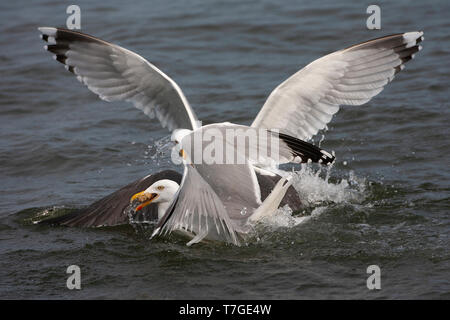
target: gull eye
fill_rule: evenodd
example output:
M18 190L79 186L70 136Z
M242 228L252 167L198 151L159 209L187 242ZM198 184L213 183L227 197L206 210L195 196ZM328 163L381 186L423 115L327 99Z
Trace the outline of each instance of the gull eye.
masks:
M161 185L157 187L157 190L161 190L160 191L164 190L165 187Z
M174 140L175 144L179 144L179 141L175 140L175 142Z

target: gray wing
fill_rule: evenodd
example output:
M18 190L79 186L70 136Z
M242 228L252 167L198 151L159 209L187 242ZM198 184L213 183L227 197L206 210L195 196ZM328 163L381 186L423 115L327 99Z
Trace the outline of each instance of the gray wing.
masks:
M224 240L239 245L237 234L243 231L246 220L261 203L261 194L255 171L244 155L238 155L244 158L242 164L208 163L208 158L193 162L191 160L195 154L203 154L210 144L203 137L205 126L192 132L183 138L180 144L186 156L185 165L185 172L182 183L173 203L159 223L154 233L155 235L161 232L171 232L178 229L183 229L196 234L195 243L207 236L211 239ZM206 125L206 130L212 128ZM222 136L217 136L218 142Z
M216 124L207 125L194 131L191 135L202 134L204 138L203 152L204 156L211 154L216 155L218 150L222 149L220 159L221 163L229 163L227 159L232 159L236 163L246 163L247 161L254 165L271 167L275 164L286 163L298 163L315 162L326 164L333 162L335 157L328 152L320 148L309 143L288 135L274 131L225 122ZM193 158L188 160L194 163L198 163L197 158L198 153L194 153L191 141L183 138L183 149L187 144L190 149L189 154L194 154ZM194 142L200 140L193 138Z
M191 232L196 235L195 242L200 241L208 235L210 239L222 240L239 245L236 226L231 220L222 201L216 193L200 174L195 167L189 165L185 167L185 171L181 185L171 205L156 227L152 237L158 234L166 234L179 229Z
M149 175L133 182L97 201L93 203L86 208L70 214L59 217L42 220L40 223L69 226L74 227L89 227L112 226L129 223L129 217L123 212L130 205L130 198L136 193L144 190L157 181L164 179L170 179L180 184L182 177L180 173L170 170L166 170L153 174ZM137 218L144 217L145 220L157 219L157 204L151 204L144 208Z
M218 163L207 163L207 159L195 159L196 151L201 151L200 154L205 155L206 151L211 145L219 147L227 145L226 141L229 136L223 130L230 129L236 134L241 133L245 135L247 129L252 137L255 132L262 133L263 140L274 135L271 131L226 123L221 124L208 125L196 130L183 138L181 142L181 146L186 154L185 173L181 186L171 206L158 224L153 234L168 233L178 229L182 229L197 234L193 241L197 242L207 236L212 239L225 240L232 243L239 244L237 237L238 232L245 231L245 222L261 204L261 193L256 174L250 162L257 162L259 158L252 156L251 147L259 149L261 141L257 140L247 144L248 148L240 151L238 144L231 147L233 154L239 159L245 160L243 164L226 164L223 159ZM301 148L291 142L287 143L277 135L276 139L282 147L282 158L296 160L295 152L313 149L317 157L330 160L323 151L307 143L298 141ZM212 140L204 138L209 131ZM288 137L296 142L296 138Z
M415 53L422 49L418 44L423 40L423 32L410 32L392 35L372 40L332 53L314 61L293 75L277 87L270 95L251 126L271 129L276 128L287 134L303 140L308 140L320 130L325 128L341 105L362 105L382 91L385 85L392 81L396 73L403 69L405 63L413 58Z
M121 47L79 32L59 28L39 27L42 39L49 43L44 47L54 54L54 58L65 65L67 70L77 75L77 79L85 85L102 99L108 101L128 101L152 118L156 115L163 127L167 127L171 131L178 128L183 128L192 130L197 127L197 119L186 98L177 84L165 74L142 57L133 52Z

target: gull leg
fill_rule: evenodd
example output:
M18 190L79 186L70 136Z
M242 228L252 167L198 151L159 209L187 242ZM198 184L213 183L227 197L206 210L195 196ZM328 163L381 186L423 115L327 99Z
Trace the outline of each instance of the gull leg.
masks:
M255 222L260 220L265 217L273 214L277 209L279 205L292 183L292 177L290 176L286 178L281 178L277 183L272 191L269 195L260 206L255 211L248 219L249 222Z
M208 232L207 230L204 230L199 233L190 241L185 245L190 246L193 244L197 243L201 241L207 236Z

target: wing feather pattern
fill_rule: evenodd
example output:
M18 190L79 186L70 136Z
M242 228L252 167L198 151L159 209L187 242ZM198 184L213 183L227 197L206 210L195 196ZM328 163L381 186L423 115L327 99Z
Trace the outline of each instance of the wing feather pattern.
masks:
M185 166L185 171L181 185L171 205L164 216L159 222L152 236L153 237L158 234L167 234L177 230L187 231L196 234L195 242L201 241L207 235L209 239L222 240L238 245L240 244L237 234L237 230L235 225L231 220L223 203L216 193L200 174L195 167L189 166ZM195 243L191 242L189 244Z
M197 128L197 119L185 96L177 84L159 69L137 54L119 46L80 32L60 28L43 27L39 29L43 40L50 43L44 47L50 52L54 54L54 58L65 65L66 69L75 74L78 80L87 86L89 90L95 93L102 99L106 101L128 101L152 118L156 116L161 123L163 127L167 127L170 131L180 128L193 130Z
M293 75L277 87L270 95L251 126L272 129L280 129L281 132L303 140L308 140L320 130L325 128L341 105L362 105L381 92L386 84L392 81L395 75L404 68L404 64L413 58L416 53L422 48L419 44L423 39L423 32L407 32L383 37L358 44L342 50L337 51L314 61Z

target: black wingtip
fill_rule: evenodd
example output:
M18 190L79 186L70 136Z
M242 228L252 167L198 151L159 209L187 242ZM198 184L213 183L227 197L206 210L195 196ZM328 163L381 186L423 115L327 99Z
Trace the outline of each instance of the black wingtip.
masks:
M316 146L309 143L288 135L280 133L278 133L279 138L285 142L292 151L293 157L300 157L300 163L306 163L311 162L323 164L327 165L333 163L335 160L335 156L328 152Z

